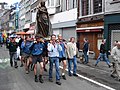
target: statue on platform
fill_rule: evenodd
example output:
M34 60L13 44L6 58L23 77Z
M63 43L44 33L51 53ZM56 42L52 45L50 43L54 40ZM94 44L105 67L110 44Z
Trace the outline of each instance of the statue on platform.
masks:
M52 35L52 30L51 25L52 27L49 17L46 6L45 7L45 2L41 2L41 6L39 6L36 17L36 23L37 25L36 30L36 34L38 34L43 37L47 37L51 35Z

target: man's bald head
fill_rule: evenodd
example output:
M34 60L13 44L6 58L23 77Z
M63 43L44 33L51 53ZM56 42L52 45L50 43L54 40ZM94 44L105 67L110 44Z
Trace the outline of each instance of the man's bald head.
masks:
M120 50L120 41L118 41L117 46Z

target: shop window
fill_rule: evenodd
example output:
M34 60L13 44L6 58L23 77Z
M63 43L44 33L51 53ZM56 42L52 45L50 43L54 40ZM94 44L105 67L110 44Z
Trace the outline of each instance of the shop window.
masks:
M94 13L98 13L102 12L102 0L93 0L93 4L94 10L93 8L94 12Z

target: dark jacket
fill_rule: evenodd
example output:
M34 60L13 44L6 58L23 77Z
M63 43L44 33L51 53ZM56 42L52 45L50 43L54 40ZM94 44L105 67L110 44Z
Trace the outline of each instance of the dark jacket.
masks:
M87 42L85 42L83 48L83 52L88 52L89 47L89 43Z
M16 52L17 51L18 43L16 42L10 42L8 45L9 52Z
M103 54L106 52L105 47L105 46L106 45L102 44L100 46L100 53L104 53Z

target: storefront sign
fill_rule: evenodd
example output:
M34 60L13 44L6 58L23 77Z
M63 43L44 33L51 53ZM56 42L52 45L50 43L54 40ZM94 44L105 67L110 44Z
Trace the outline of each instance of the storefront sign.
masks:
M79 22L86 22L94 20L99 20L104 18L104 15L95 15L97 16L93 16L82 18L79 19Z
M90 23L82 24L78 24L78 26L76 27L80 28L91 27L104 26L104 23L102 22L95 22L97 23L93 22L95 23Z

